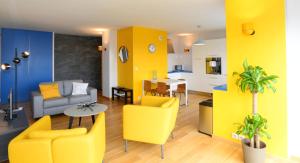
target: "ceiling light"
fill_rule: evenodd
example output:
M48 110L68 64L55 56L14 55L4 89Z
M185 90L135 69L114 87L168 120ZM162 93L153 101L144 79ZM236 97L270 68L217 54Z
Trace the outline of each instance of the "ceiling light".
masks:
M201 38L197 38L199 39L197 41L192 44L194 45L206 45L205 41ZM199 25L197 25L197 29L199 30L200 33L200 30L201 26Z
M193 43L193 45L206 45L205 41L203 39L199 38L196 42Z
M191 36L193 34L191 33L180 33L176 35L180 36Z

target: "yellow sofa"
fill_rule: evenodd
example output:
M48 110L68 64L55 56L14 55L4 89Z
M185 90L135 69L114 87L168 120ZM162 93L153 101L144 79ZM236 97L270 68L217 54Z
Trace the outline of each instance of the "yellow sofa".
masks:
M178 111L179 107L179 102L178 98L161 97L151 96L144 96L141 101L141 105L125 105L123 108L123 137L125 141L125 151L127 151L128 140L132 141L136 141L148 143L161 145L161 158L164 158L164 145L172 132L175 126Z
M97 118L95 123L88 133L86 128L81 128L62 130L51 130L51 120L49 116L45 116L36 122L23 132L11 141L8 148L9 155L9 159L10 163L99 163L103 160L105 149L105 114L101 113Z

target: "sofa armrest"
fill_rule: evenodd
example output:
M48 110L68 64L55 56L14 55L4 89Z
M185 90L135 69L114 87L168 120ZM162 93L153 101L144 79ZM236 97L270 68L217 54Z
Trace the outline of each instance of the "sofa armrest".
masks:
M44 114L43 108L44 110L43 104L44 102L43 97L40 92L36 91L35 91L31 93L32 99L33 114L33 118L38 118L43 116L44 115L43 112Z
M164 144L169 136L171 131L170 124L172 121L172 108L164 108L144 106L132 105L125 105L123 108L123 138L125 139L139 141L148 143L159 144Z
M92 87L88 87L87 90L87 94L91 96L91 102L97 102L97 89L96 89Z

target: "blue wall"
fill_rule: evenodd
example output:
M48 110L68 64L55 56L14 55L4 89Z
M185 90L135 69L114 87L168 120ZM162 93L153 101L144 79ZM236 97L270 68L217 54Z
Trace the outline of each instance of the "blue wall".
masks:
M19 56L21 56L22 51L29 50L31 54L29 58L20 62L22 63L18 65L18 101L22 102L30 100L30 94L32 90L38 90L38 86L40 82L45 82L52 81L52 74L53 60L52 53L53 43L52 32L45 32L4 28L0 30L2 34L1 41L1 63L8 63L13 66L14 51L17 47ZM7 97L9 93L10 88L14 88L14 72L13 67L7 71L1 71L1 103L7 103Z

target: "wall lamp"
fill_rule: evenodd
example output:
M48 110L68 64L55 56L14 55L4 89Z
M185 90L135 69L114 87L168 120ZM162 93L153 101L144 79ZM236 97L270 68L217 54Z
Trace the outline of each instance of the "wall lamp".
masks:
M255 35L255 32L257 31L255 31L253 23L246 23L242 24L242 32L246 35L250 35L248 36L252 35Z
M1 70L8 70L11 66L7 63L3 63L5 64L1 64Z

